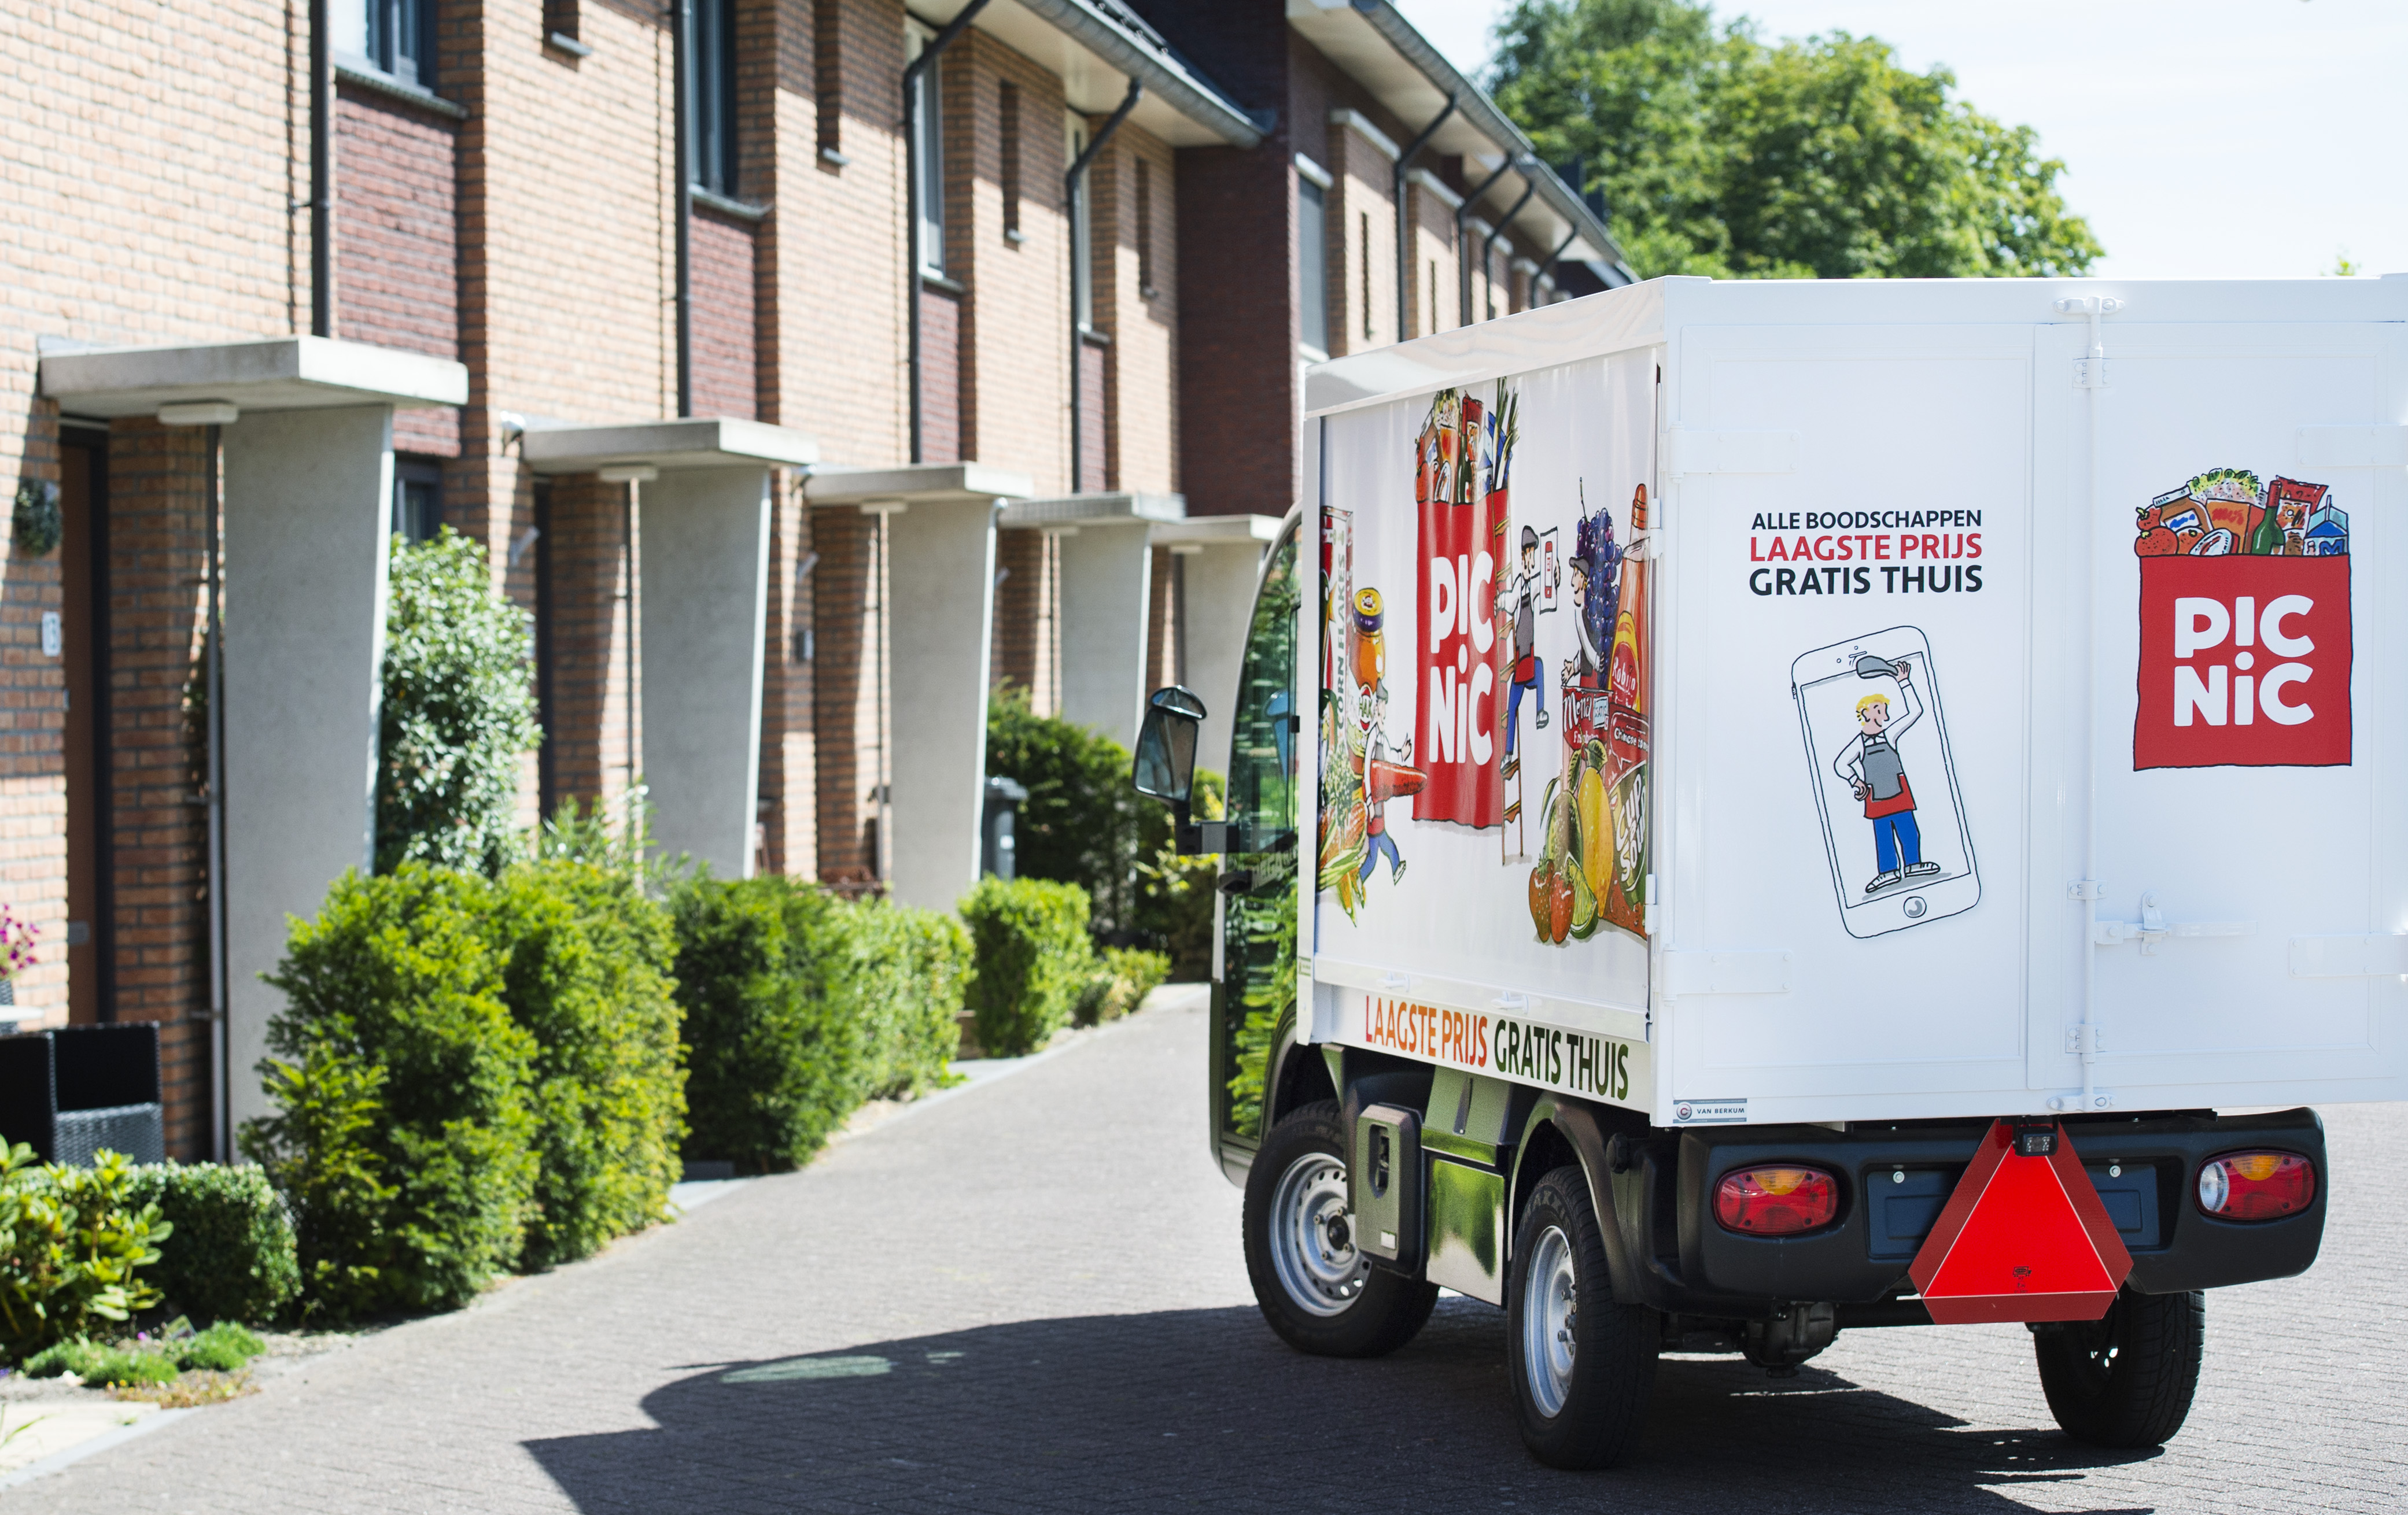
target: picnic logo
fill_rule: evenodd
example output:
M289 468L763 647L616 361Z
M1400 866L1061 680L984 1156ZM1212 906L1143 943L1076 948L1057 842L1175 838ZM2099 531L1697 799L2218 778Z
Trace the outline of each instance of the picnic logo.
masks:
M2347 518L2333 503L2329 486L2279 478L2265 485L2244 469L2204 472L2137 513L2141 632L2133 754L2135 770L2172 767L2348 765L2352 760L2350 689L2352 655Z

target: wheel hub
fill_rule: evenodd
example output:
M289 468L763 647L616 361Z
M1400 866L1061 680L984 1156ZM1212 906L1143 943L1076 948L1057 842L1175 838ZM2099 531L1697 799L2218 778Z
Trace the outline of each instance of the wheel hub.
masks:
M1526 1390L1541 1414L1552 1418L1562 1410L1570 1384L1576 1348L1577 1314L1577 1275L1569 1237L1559 1227L1548 1226L1539 1237L1526 1270L1523 1308L1523 1361Z
M1354 1246L1346 1214L1347 1179L1344 1163L1326 1153L1307 1153L1290 1165L1274 1188L1269 1238L1273 1264L1284 1291L1301 1309L1324 1318L1341 1314L1359 1296L1370 1262Z

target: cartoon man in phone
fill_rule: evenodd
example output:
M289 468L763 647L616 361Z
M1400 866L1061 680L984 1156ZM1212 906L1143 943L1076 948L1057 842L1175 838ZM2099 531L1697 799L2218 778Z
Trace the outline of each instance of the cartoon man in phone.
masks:
M1498 612L1512 616L1513 653L1504 749L1510 758L1516 750L1520 707L1526 690L1537 709L1536 726L1543 731L1549 723L1541 679L1540 663L1534 652L1537 603L1546 593L1540 565L1540 536L1534 529L1525 524L1520 536L1521 569L1509 579L1498 594Z
M1878 873L1864 888L1869 896L1909 880L1935 876L1942 871L1939 864L1923 860L1915 801L1897 742L1924 714L1923 703L1912 681L1910 665L1901 659L1891 665L1906 712L1894 718L1886 693L1865 694L1854 707L1858 733L1835 754L1831 765L1835 774L1849 784L1873 827Z

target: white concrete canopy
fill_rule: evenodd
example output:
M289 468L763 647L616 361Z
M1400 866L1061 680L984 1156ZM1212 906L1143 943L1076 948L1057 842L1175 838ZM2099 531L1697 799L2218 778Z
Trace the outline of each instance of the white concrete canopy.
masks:
M234 1124L269 1111L253 1068L265 1054L267 1022L283 1008L284 994L260 980L284 955L288 917L316 917L330 885L349 869L371 870L393 485L392 407L379 406L248 414L223 430L225 643L222 697L225 841L228 1112Z
M648 465L663 470L775 465L798 466L817 462L818 447L814 437L791 428L736 418L687 418L622 424L564 426L530 424L522 436L521 452L528 466L541 475L594 472L605 467Z
M1202 698L1207 713L1198 737L1197 765L1226 774L1231 745L1240 670L1263 556L1283 524L1280 517L1248 514L1195 518L1153 527L1153 542L1169 547L1183 559L1182 644L1187 686Z
M67 414L108 418L153 415L164 406L210 401L231 402L246 413L384 404L405 407L466 405L468 397L468 370L457 362L356 342L312 336L288 336L217 344L127 347L44 353L39 362L40 390Z
M995 583L996 518L1008 499L1030 493L1027 476L971 463L815 469L806 483L807 497L818 507L859 509L883 518L885 545L882 611L893 695L885 835L881 838L892 896L906 904L950 911L978 879L985 788L985 734Z
M1016 502L1006 507L998 523L1007 528L1037 528L1059 534L1061 717L1132 748L1147 694L1147 662L1153 583L1150 529L1184 519L1184 498L1177 494L1101 493Z
M770 471L759 465L667 469L638 489L641 548L639 593L643 770L653 841L668 855L688 854L724 879L751 878L754 860L771 508Z

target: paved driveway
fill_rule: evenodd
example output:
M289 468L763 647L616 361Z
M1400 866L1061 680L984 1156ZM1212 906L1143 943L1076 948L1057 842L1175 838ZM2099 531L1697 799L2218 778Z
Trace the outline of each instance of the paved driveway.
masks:
M1520 1451L1504 1393L1501 1315L1453 1298L1408 1350L1377 1364L1311 1361L1279 1346L1252 1309L1236 1243L1238 1196L1208 1165L1201 1132L1202 1014L1164 1008L843 1145L806 1173L759 1181L595 1261L500 1290L473 1309L382 1333L233 1405L206 1411L0 1497L0 1505L66 1511L1123 1509L2013 1510L2387 1510L2408 1506L2408 1226L2381 1193L2408 1146L2408 1115L2393 1108L2329 1112L2338 1187L2325 1257L2307 1278L2214 1295L2206 1383L2187 1430L2163 1453L2103 1454L2066 1441L2049 1422L2021 1327L1855 1332L1785 1383L1727 1358L1668 1358L1647 1436L1620 1470L1576 1476L1537 1468Z

